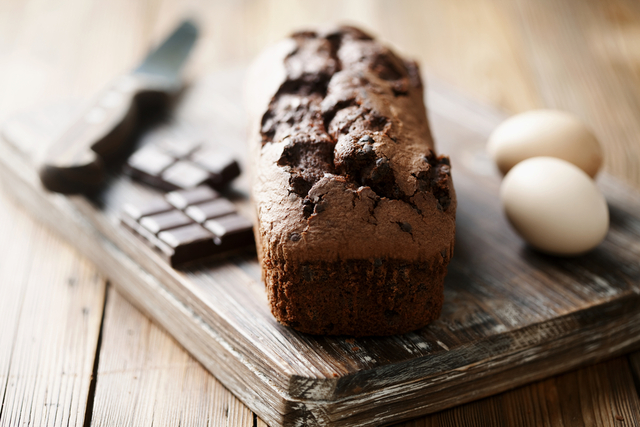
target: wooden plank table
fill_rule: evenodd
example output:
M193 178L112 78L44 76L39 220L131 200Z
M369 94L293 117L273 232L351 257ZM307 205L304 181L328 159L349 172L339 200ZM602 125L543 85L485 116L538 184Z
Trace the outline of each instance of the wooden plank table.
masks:
M150 43L172 27L185 8L196 7L207 26L190 68L192 75L250 57L266 43L303 24L346 18L364 25L427 65L428 69L480 98L513 112L540 106L561 107L575 112L591 124L605 147L608 171L640 187L640 146L637 142L640 89L638 85L640 10L633 2L524 2L511 3L495 1L461 2L437 1L426 3L392 2L324 2L320 7L292 2L260 2L189 5L166 1L143 6L124 1L105 2L63 1L51 6L33 2L7 1L0 5L0 121L12 113L62 99L84 99L119 72L134 64ZM0 207L0 369L0 425L34 424L169 425L254 425L262 423L170 338L119 297L83 258L35 223L2 195ZM632 425L639 420L639 402L632 372L639 373L640 356L632 354L417 420L405 425Z

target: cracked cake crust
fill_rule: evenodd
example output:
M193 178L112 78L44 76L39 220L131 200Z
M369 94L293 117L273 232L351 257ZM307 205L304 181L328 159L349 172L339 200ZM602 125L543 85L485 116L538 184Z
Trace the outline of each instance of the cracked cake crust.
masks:
M253 65L248 78L247 103L252 122L250 141L256 165L252 191L257 217L256 240L272 312L281 323L312 334L383 335L407 332L425 325L439 316L443 298L443 282L454 245L456 200L448 157L436 155L423 101L423 88L416 63L401 59L365 33L351 26L300 32L264 52Z

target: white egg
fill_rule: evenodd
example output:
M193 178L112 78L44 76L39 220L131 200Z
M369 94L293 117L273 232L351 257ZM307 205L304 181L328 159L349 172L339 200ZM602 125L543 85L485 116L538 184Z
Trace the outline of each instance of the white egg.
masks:
M521 162L511 169L503 180L500 192L501 201L507 217L515 229L530 245L539 250L550 254L567 256L580 254L589 251L599 244L605 238L609 225L609 211L604 197L593 181L584 171L567 161L550 157L534 157Z
M513 116L502 123L494 130L489 139L487 148L501 172L505 174L518 163L528 158L540 156L549 156L563 159L579 167L592 177L596 175L602 164L603 158L602 150L598 141L593 134L580 119L570 113L554 110L534 110Z

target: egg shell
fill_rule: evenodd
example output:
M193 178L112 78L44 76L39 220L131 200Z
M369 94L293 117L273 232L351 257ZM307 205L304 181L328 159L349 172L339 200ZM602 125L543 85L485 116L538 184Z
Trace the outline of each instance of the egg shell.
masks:
M510 170L502 182L500 195L504 211L509 221L518 233L534 248L550 254L568 256L581 254L595 248L605 238L609 225L609 213L606 200L593 181L584 171L567 161L550 157L535 157L523 161Z
M493 131L489 139L487 148L501 172L505 174L518 163L531 157L548 156L559 158L574 164L583 170L591 177L595 177L603 162L603 155L601 147L597 139L581 120L572 114L556 110L534 110L513 116L502 123Z

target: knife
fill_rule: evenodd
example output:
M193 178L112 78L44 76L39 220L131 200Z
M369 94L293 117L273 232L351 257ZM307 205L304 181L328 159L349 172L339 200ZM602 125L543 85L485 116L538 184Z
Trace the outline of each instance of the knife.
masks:
M106 176L105 166L129 151L143 122L143 118L151 111L167 108L170 100L178 94L182 87L180 71L196 39L199 30L192 21L186 20L161 44L149 53L141 65L130 73L115 79L83 109L81 113L51 146L46 151L39 168L39 173L43 186L51 191L68 194L92 192L99 188Z

